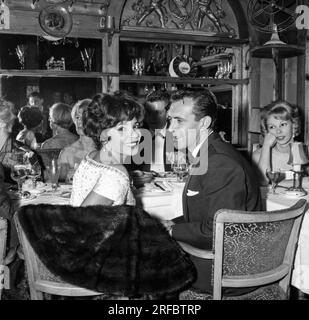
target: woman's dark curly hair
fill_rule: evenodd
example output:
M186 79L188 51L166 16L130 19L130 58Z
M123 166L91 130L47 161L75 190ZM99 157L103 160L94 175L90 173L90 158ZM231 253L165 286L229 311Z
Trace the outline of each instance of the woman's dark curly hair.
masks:
M34 107L26 107L28 106L24 107L20 110L18 115L19 121L27 130L30 130L36 127L42 122L43 118L42 113L38 108Z
M139 122L143 120L144 116L144 109L142 105L136 101L133 97L126 93L117 92L112 94L98 94L93 97L92 101L83 113L83 126L85 134L93 139L98 150L103 146L100 140L100 136L103 130L114 127L119 123L125 121L130 121L135 118Z

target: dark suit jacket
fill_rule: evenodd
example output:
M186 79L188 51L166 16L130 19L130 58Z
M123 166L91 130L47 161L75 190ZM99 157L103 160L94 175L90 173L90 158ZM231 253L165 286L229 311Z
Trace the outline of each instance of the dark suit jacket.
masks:
M199 248L210 250L212 249L213 232L213 221L215 213L220 209L229 209L253 211L261 211L262 205L258 181L249 163L237 152L232 145L222 141L218 134L213 133L201 147L199 156L201 161L200 165L193 166L183 192L183 221L173 226L172 233L174 239L188 243ZM195 257L191 257L198 272L198 278L193 286L208 292L212 292L211 283L211 269L212 261L206 261ZM205 173L199 174L205 167L208 160L208 167ZM195 196L191 191L199 192ZM187 195L189 189L192 196Z

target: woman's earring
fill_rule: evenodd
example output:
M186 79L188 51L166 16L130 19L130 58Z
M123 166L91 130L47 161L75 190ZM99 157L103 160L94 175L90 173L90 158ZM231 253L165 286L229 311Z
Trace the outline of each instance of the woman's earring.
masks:
M108 141L107 139L103 139L105 140L101 140L102 146L102 151L106 152L106 145Z
M105 139L101 140L102 146L102 151L106 152L107 150L106 146L107 144L110 140L110 136L109 136Z

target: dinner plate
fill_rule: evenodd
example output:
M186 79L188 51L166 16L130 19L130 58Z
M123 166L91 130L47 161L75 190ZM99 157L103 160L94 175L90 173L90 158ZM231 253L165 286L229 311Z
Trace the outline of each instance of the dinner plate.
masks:
M9 196L11 200L19 200L26 201L31 200L37 197L36 196L36 195L30 193L30 195L26 198L20 198L20 195L16 192L8 192Z

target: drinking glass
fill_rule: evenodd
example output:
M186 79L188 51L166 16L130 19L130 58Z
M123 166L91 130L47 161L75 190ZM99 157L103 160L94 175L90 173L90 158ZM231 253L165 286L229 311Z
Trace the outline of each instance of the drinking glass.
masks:
M180 152L175 152L172 154L171 161L171 167L174 173L175 173L177 177L177 181L182 182L184 181L184 178L187 174L189 170L189 165L186 160L186 158L184 154Z
M275 190L281 178L283 173L279 170L275 170L267 169L266 171L266 175L269 180L270 180L271 184L271 194L276 194Z
M139 70L138 63L138 59L131 59L132 68L132 72L133 70L134 75L138 75Z
M10 174L12 179L17 182L18 190L18 195L21 199L23 197L22 186L22 184L25 180L28 174L28 165L21 163L17 163L13 165L12 164Z
M36 189L36 183L37 179L41 176L41 167L38 163L34 163L36 164L31 165L28 175L32 181L33 189Z
M25 69L25 58L27 47L27 45L23 44L19 44L21 45L17 45L16 49L15 49L17 57L18 57L20 64L21 69Z
M60 169L58 165L57 160L53 159L52 159L51 163L47 168L48 182L52 183L51 184L53 194L57 190L59 177L60 171Z

